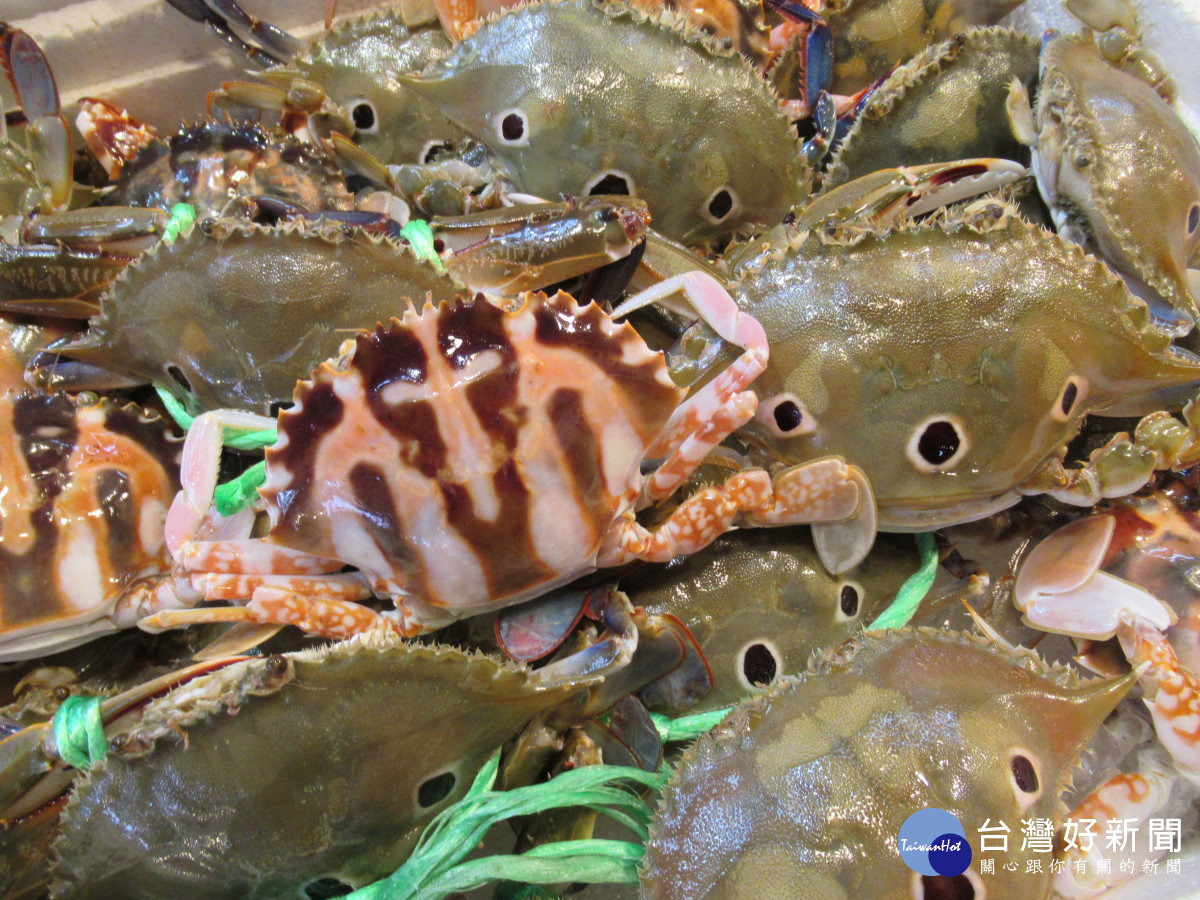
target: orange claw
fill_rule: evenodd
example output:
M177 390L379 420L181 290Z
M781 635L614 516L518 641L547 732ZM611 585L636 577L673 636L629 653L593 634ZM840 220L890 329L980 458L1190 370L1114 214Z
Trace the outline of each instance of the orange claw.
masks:
M78 130L110 179L117 179L126 163L131 162L141 150L159 137L156 131L133 117L123 108L104 100L95 98L84 98L79 101L79 110L75 122Z
M1124 625L1118 633L1127 656L1134 665L1149 664L1139 677L1146 693L1145 701L1150 711L1159 738L1181 772L1194 781L1200 778L1200 677L1195 673L1181 667L1173 649L1162 632L1139 623Z

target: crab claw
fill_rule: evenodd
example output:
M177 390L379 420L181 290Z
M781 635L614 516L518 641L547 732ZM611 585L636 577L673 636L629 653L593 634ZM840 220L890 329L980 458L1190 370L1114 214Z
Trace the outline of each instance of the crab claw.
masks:
M1076 520L1043 540L1026 558L1016 579L1013 597L1027 624L1042 630L1099 640L1113 637L1125 618L1142 622L1159 630L1167 629L1176 619L1171 609L1142 588L1099 570L1115 530L1115 518L1109 515L1097 515Z
M51 67L37 43L25 32L0 22L0 65L12 87L18 103L27 119L32 121L43 116L60 114L59 95Z

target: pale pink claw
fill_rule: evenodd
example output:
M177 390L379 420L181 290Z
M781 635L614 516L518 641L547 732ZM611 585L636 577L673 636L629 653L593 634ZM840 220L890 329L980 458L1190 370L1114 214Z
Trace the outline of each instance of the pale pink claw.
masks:
M1099 568L1113 537L1116 519L1110 515L1094 515L1079 519L1059 529L1039 543L1026 557L1017 576L1014 588L1020 606L1022 598L1037 594L1059 594L1081 587Z
M1176 619L1170 608L1142 588L1099 570L1114 532L1115 518L1106 514L1079 519L1053 533L1028 554L1016 579L1013 597L1026 622L1042 630L1099 640L1113 637L1124 619L1137 620L1159 630L1166 630Z

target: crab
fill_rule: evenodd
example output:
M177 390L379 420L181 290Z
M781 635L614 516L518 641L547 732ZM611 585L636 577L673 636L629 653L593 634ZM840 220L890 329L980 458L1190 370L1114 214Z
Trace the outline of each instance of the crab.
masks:
M1053 36L1043 44L1035 111L1024 88L1015 85L1008 105L1016 136L1032 146L1039 189L1064 237L1093 248L1152 300L1163 329L1177 335L1189 331L1197 315L1196 270L1188 268L1200 249L1200 146L1170 105L1171 86L1152 58L1135 46L1136 17L1125 0L1104 4L1075 0L1067 8L1089 26L1081 36Z
M150 382L178 396L191 414L228 407L267 414L272 405L289 401L296 380L337 351L344 338L361 324L385 320L403 312L411 295L441 301L469 294L468 286L500 293L543 286L627 255L644 232L648 218L643 204L631 198L589 197L580 202L516 206L503 210L435 220L431 228L445 248L446 263L421 257L402 238L389 236L395 223L384 215L371 226L341 220L336 214L302 215L273 227L229 219L207 220L143 255L102 294L98 306L79 299L0 302L1 307L70 315L80 309L92 318L88 333L52 345L53 357L37 367L32 380L61 389L98 390Z
M22 659L64 649L132 624L142 615L137 606L149 586L168 576L173 566L164 539L164 517L178 486L178 461L181 445L166 423L133 407L59 394L0 397L5 439L0 452L0 492L4 528L0 543L0 661Z
M686 751L656 811L640 875L646 900L764 896L875 897L1048 897L1051 875L1018 865L1037 856L1035 849L1012 847L1013 867L982 871L979 830L999 820L1040 816L1060 820L1059 798L1083 745L1132 686L1132 677L1081 683L1072 672L1046 665L1034 652L954 632L903 629L863 634L814 659L800 677L789 677L737 707L710 733ZM944 812L946 825L971 845L971 865L951 877L904 864L895 848L906 817L925 807Z
M1158 408L1162 391L1192 384L1200 374L1200 357L1174 346L1154 324L1147 308L1104 263L1024 220L1003 200L988 197L920 223L864 221L862 213L893 206L914 208L986 172L986 165L933 164L929 198L902 173L875 173L817 199L789 225L726 252L726 277L740 309L762 322L772 347L771 363L752 387L759 397L758 413L735 433L731 448L749 467L786 467L833 454L862 469L874 495L859 519L813 526L824 563L835 574L863 559L878 526L884 530L926 530L985 517L1038 492L1081 507L1136 491L1160 468L1184 468L1200 457L1195 405L1185 405L1183 421ZM1119 433L1078 467L1065 466L1066 448L1087 413L1143 417L1133 434ZM693 359L719 358L708 336L691 330L682 337Z
M901 165L909 167L970 157L996 157L1028 162L1028 150L1014 138L1007 124L1005 108L1013 78L1029 86L1037 76L1038 42L1033 38L1001 26L974 28L926 49L895 70L870 92L859 114L832 155L821 183L824 192L860 176Z
M243 47L260 66L269 67L261 76L264 82L227 82L210 95L210 105L281 111L282 123L288 130L319 140L336 133L348 136L370 154L388 164L426 163L437 148L461 144L468 136L428 102L399 83L392 74L419 70L451 49L451 41L437 25L417 25L398 11L388 11L335 26L307 47L294 39L276 40L269 26L260 27L257 33L269 35L261 47L243 43ZM192 18L210 23L220 34L230 34L229 20L242 12L235 4L223 3L224 12L217 12L199 0L171 0L172 5Z
M606 677L629 666L634 633L620 653L567 675L557 664L535 670L495 657L443 645L402 641L385 631L351 641L287 654L224 658L190 666L99 701L108 754L84 772L65 763L50 722L34 724L0 740L0 883L11 889L13 875L44 890L53 878L56 892L85 896L114 891L125 897L180 896L234 897L303 895L331 882L360 886L389 873L409 855L426 822L465 794L480 766L532 717L604 682ZM275 749L258 753L267 734Z
M744 389L768 362L767 341L756 320L739 312L719 284L698 272L661 284L659 294L682 290L704 319L744 351L723 373L687 398L670 380L662 355L650 350L630 326L616 324L594 304L582 308L568 295L526 294L507 312L481 297L426 307L356 337L351 348L297 387L294 407L279 415L279 442L267 451L262 497L272 524L266 538L239 542L196 542L193 531L210 509L220 442L220 414L198 417L187 440L182 490L172 507L167 528L173 554L200 597L248 600L244 606L165 611L140 624L150 628L217 620L300 624L310 632L339 637L381 623L407 636L467 614L528 600L590 571L639 559L663 561L700 549L745 515L780 522L834 521L854 516L863 497L859 472L833 456L775 473L745 471L685 499L653 533L636 521L635 510L670 496L712 448L755 413L755 397ZM394 599L396 610L377 613L355 602L374 594ZM662 460L648 477L641 476L643 459Z
M814 114L820 134L812 145L818 158L832 145L838 117L849 119L857 114L860 103L899 64L972 26L993 25L1024 0L932 0L918 4L901 0L765 0L784 20L771 31L769 47L775 53L769 72L770 80L782 96L793 98L796 117Z

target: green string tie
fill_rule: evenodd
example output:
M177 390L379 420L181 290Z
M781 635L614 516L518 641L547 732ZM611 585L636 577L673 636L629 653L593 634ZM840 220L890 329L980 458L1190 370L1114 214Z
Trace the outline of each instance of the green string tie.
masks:
M171 208L161 241L169 246L182 233L190 229L196 220L196 211L189 203L177 203Z
M225 429L222 441L224 446L239 450L250 451L257 451L274 444L277 437L277 430L272 428L255 431L241 431L234 429ZM165 408L175 422L185 431L189 430L195 418L188 413L180 400L164 388L156 385L155 389Z
M92 765L105 757L108 749L100 708L103 698L97 697L71 696L62 702L53 719L54 734L59 756L65 763L86 772Z
M864 630L879 630L903 627L909 623L934 582L938 560L935 538L933 532L917 533L915 537L921 560L920 568L904 582L890 606L882 613Z
M651 718L663 742L686 741L706 734L729 714L733 707L729 706L674 719L658 713L650 713Z
M439 271L443 270L443 264L440 257L435 249L434 238L431 227L423 220L413 219L401 229L401 236L407 240L413 251L419 258L427 260Z
M669 778L668 768L654 774L632 767L598 765L569 770L544 783L503 791L493 790L499 763L498 752L485 764L465 796L437 816L425 830L408 861L391 876L347 895L349 900L434 900L454 891L466 891L499 880L533 884L552 884L560 882L635 883L653 811L630 786L638 786L660 792ZM590 807L628 828L638 837L638 842L595 839L562 841L536 847L522 854L499 855L460 862L480 841L493 825L508 818L575 806Z
M241 475L228 482L218 485L214 492L214 500L217 511L223 516L229 516L254 503L258 499L257 488L265 482L266 474L265 461L261 461L248 469Z
M257 488L265 482L266 474L265 461L260 461L232 480L217 486L214 493L215 506L221 515L228 516L254 503L257 498ZM223 445L238 450L257 451L274 444L277 438L277 429L271 428L249 432L226 428L222 438ZM167 411L175 422L185 431L189 430L195 420L176 397L164 388L156 385L155 390Z

